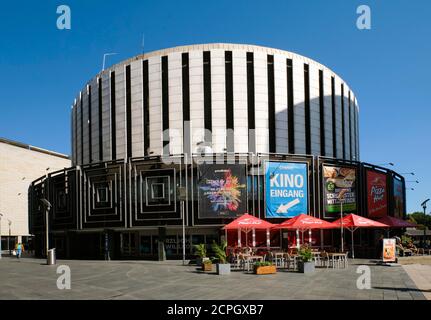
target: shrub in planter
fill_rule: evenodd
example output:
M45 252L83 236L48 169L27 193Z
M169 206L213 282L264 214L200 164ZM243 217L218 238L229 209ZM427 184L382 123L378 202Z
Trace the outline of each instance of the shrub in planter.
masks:
M299 254L300 259L298 262L298 271L302 273L311 273L315 271L315 265L313 260L312 259L313 257L311 249L309 247L303 246L305 247L301 247L298 254Z
M212 247L212 251L213 249L216 259L217 257L218 263L216 264L217 274L221 275L225 275L230 274L230 263L227 263L227 257L226 252L227 242L225 241L222 242L221 245L217 245L217 244L214 240Z
M205 271L212 271L212 261L208 259L206 260L204 260L202 264L202 270Z
M203 261L205 260L207 253L206 249L206 245L204 244L196 244L198 245L194 245L195 250L195 254L197 255L196 261L196 265L201 266Z
M255 274L261 275L264 274L272 274L276 273L276 267L270 262L256 262L253 269Z

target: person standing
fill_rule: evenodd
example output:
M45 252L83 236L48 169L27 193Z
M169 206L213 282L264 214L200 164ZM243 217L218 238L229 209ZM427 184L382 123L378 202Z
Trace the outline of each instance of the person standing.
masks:
M16 253L17 259L20 259L23 251L24 251L24 247L22 243L18 243L16 250Z

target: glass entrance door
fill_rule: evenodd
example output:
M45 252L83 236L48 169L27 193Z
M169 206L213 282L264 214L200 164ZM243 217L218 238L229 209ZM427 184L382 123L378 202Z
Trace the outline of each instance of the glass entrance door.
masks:
M122 233L121 236L121 255L124 256L134 256L137 254L136 249L136 234L131 232L127 232L129 233Z

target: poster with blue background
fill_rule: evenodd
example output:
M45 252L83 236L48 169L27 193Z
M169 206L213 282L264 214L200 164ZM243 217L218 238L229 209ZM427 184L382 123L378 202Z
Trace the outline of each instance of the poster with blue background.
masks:
M266 218L287 218L294 217L302 213L308 214L308 169L306 163L286 162L267 162L265 170L265 191L266 213Z

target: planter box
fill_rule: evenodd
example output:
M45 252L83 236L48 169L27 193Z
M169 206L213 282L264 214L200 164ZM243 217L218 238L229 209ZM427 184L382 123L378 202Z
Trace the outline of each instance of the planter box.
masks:
M222 264L218 263L216 266L217 270L217 274L222 275L226 275L230 274L231 269L231 265L229 264Z
M254 267L254 273L258 275L269 274L275 274L276 272L276 266L261 266L257 267Z
M202 270L205 271L212 271L212 263L202 263Z
M312 273L315 271L315 263L313 262L305 262L299 261L298 264L298 271L305 274Z
M196 265L198 266L200 266L204 263L202 262L210 259L207 257L204 258L198 257L196 259Z

